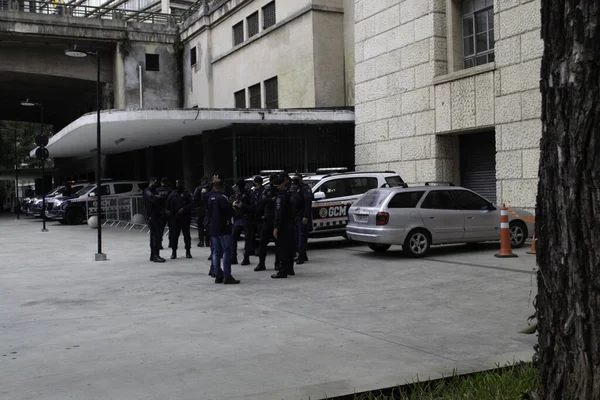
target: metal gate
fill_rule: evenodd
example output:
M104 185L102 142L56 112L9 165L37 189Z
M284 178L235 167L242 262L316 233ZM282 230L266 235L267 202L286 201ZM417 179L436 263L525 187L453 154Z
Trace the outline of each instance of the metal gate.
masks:
M460 169L461 185L478 193L494 203L497 201L496 184L496 162L495 139L495 131L481 133L464 135L460 136Z

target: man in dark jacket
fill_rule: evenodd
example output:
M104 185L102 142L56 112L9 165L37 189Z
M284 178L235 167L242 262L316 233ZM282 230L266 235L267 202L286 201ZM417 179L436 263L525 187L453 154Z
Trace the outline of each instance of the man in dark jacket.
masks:
M151 250L150 261L157 262L165 262L164 258L160 257L160 241L162 236L161 229L162 225L161 220L163 211L162 206L162 200L157 191L157 179L151 176L149 186L143 191L143 198L145 203L147 222L150 232L150 248Z
M161 198L161 204L163 211L161 218L161 228L160 245L160 249L163 249L163 245L162 245L165 227L168 225L170 230L170 219L166 212L166 204L168 199L170 195L173 190L169 184L169 179L166 177L162 177L160 186L156 189Z
M183 233L186 253L186 258L192 258L191 251L191 238L190 234L191 214L194 204L191 194L185 190L185 185L183 180L176 180L176 188L170 195L167 201L167 214L170 218L170 223L169 240L172 251L171 259L177 259L177 254L178 242L180 233Z
M213 188L208 199L207 216L209 220L212 245L213 263L215 278L215 283L234 284L238 284L241 282L235 279L231 274L231 265L232 247L231 243L232 237L232 225L233 209L229 200L224 194L225 187L223 180L216 180L213 184ZM221 269L221 259L223 263L223 269Z
M244 257L241 265L250 265L250 261L249 257L254 254L255 247L256 225L256 214L258 202L258 197L259 193L255 190L247 190L245 187L245 180L240 180L236 185L236 189L239 194L233 204L236 215L234 220L233 237L234 260L233 265L237 259L237 244L243 230L244 233ZM260 180L262 186L262 177L255 177Z
M294 219L295 213L291 196L286 185L287 183L284 178L279 177L272 183L278 188L278 194L276 199L274 228L273 235L276 241L276 250L280 263L279 268L277 273L270 276L275 279L282 278L286 278L290 275L295 275L293 267L294 259L293 255L295 250L294 243Z
M204 200L203 195L207 193L210 186L207 177L203 177L199 186L195 190L193 194L193 198L196 209L197 223L198 231L198 235L199 241L197 245L199 247L210 246L210 240L206 228L205 224L206 210L206 204Z
M302 176L299 174L294 177L291 191L295 202L296 216L295 214L294 225L296 244L296 251L298 254L297 264L300 265L307 261L308 261L307 250L308 235L312 228L312 203L313 197L311 188L302 182Z
M274 180L277 179L277 175L274 174L269 177L270 182L262 189L262 193L258 203L257 212L257 219L261 221L259 249L259 263L254 270L257 271L262 271L266 270L266 261L267 247L269 243L273 238L272 236L274 228L275 210L275 202L278 192L277 188L273 184ZM277 257L276 259L276 266L277 264Z

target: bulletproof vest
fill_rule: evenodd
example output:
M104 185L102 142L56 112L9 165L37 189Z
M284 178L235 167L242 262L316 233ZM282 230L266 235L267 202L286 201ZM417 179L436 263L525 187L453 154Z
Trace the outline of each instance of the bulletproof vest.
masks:
M188 206L189 192L176 190L171 193L170 198L171 212L176 213L180 209Z

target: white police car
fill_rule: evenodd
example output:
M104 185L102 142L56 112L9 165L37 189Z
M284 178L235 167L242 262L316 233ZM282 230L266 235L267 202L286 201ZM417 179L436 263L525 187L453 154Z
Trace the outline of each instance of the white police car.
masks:
M308 237L319 237L346 236L346 226L348 222L348 210L352 204L368 191L375 188L405 186L404 182L398 174L392 171L372 172L346 172L347 168L325 168L316 170L318 174L304 177L303 182L311 187L314 199L312 205L313 230Z
M63 224L74 225L83 223L90 215L94 213L97 206L96 195L97 184L93 183L87 185L70 197L59 197L55 198L47 206L46 217L57 221ZM116 198L142 196L143 191L147 186L149 182L141 181L111 181L102 183L102 203L104 212L110 212L111 200Z

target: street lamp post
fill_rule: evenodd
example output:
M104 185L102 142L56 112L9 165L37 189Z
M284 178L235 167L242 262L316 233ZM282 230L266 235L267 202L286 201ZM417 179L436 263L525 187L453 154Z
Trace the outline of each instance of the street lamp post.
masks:
M15 207L17 219L20 219L20 207L18 187L18 174L19 170L17 148L17 130L15 129L13 130L14 136L14 149L15 153L14 157L15 157L14 163L15 173ZM3 128L0 130L6 132L11 132L7 129Z
M107 259L106 254L102 253L102 225L101 221L102 213L102 201L101 156L101 126L100 115L101 107L100 84L100 51L90 52L77 49L76 45L73 49L68 49L63 52L69 57L82 58L86 57L89 55L96 57L97 71L96 91L97 109L97 123L96 172L96 181L97 217L98 221L97 234L97 252L95 255L95 261L104 261Z
M42 213L41 211L43 224L42 232L49 232L46 228L46 219L45 214L46 208L45 193L46 195L45 180L45 160L46 159L42 158ZM44 136L43 125L43 104L41 103L32 102L28 99L25 101L21 102L21 105L27 107L34 107L36 106L40 108L40 136Z

